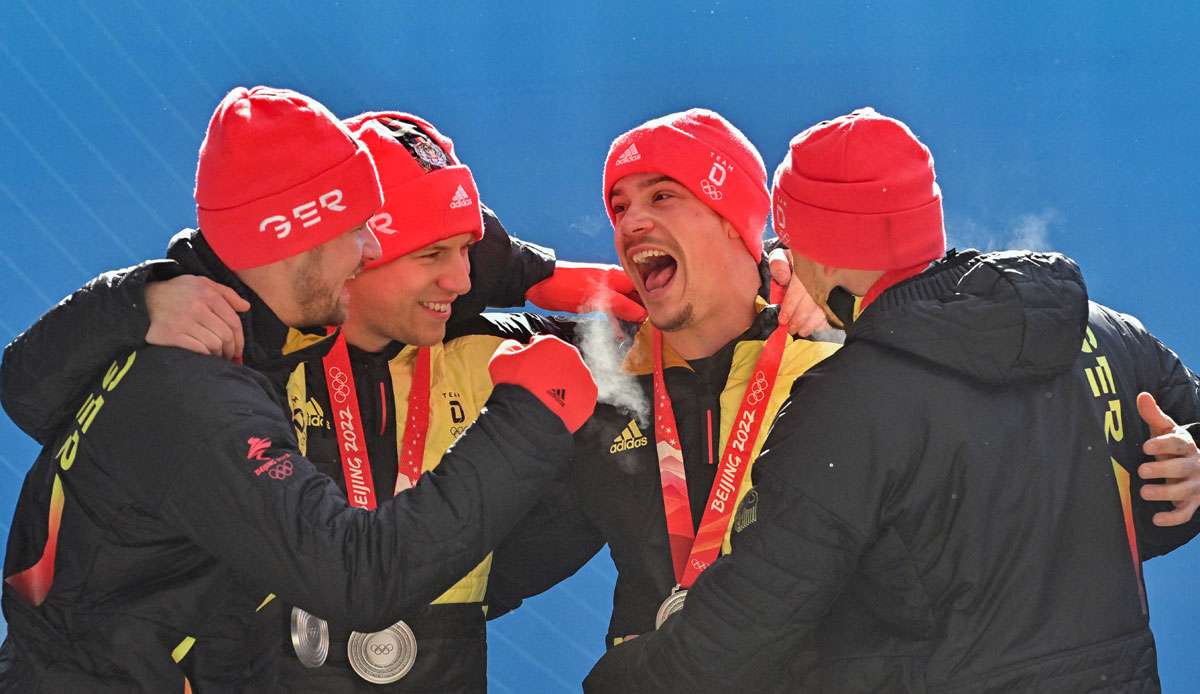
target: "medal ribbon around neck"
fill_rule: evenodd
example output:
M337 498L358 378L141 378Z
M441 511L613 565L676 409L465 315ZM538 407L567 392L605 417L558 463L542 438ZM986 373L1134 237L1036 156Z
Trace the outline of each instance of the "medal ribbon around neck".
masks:
M374 510L377 504L367 446L363 433L355 383L344 336L339 336L331 350L322 360L330 402L332 407L348 502L353 506L368 510Z
M366 442L364 437L355 383L344 337L339 337L323 362L327 386L334 414L347 497L351 505L372 511L377 505L375 490ZM431 356L429 348L423 347L418 350L408 404L408 418L405 429L404 444L400 452L398 476L394 494L414 485L421 474L426 435L430 417L429 398L431 378Z
M405 425L403 444L399 458L399 474L394 494L414 485L422 474L426 435L430 422L431 350L427 347L420 347L417 353L408 400L408 418ZM400 476L407 478L408 483L405 487Z
M718 556L736 503L736 498L766 412L786 343L787 331L777 327L768 339L755 365L725 447L698 531L694 533L680 441L672 406L665 384L663 365L663 341L661 331L652 327L653 333L655 435L667 528L675 576L680 587L687 589Z

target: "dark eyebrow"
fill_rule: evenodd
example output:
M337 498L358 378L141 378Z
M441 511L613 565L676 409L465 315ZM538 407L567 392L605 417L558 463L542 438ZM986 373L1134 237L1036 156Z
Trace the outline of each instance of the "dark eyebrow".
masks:
M442 239L431 244L425 247L425 250L436 250L441 251L452 250L456 244L452 244L449 238L445 239ZM465 245L469 246L475 242L473 238Z
M665 182L679 183L673 178L666 175L662 175L650 179L646 179L637 184L637 189L643 189ZM613 196L619 194L615 189L609 200L610 204Z
M644 180L637 186L640 188L644 188L659 184L665 181L676 182L672 177L665 175L664 175L650 179Z

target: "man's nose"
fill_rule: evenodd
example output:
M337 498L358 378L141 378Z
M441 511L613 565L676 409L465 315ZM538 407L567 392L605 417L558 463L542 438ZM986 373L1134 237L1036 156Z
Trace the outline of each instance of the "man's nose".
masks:
M641 206L633 205L626 209L617 225L617 229L620 234L624 236L636 236L645 233L653 228L653 218Z
M369 225L364 224L359 231L359 238L361 246L362 258L362 263L366 264L372 262L381 256L381 247Z
M439 279L439 287L446 291L459 295L466 294L471 288L469 255L464 254L459 257L452 259Z

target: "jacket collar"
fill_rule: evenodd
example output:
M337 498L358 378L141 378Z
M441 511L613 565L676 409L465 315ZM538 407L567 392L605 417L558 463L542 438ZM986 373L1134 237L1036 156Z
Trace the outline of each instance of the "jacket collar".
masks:
M240 280L216 255L199 230L186 229L177 234L171 241L168 250L168 257L176 261L184 273L201 275L232 288L251 305L250 311L240 314L245 340L243 364L261 372L289 371L304 361L321 358L328 352L341 330L329 333L322 327L296 329L285 325L258 295Z
M633 338L633 343L624 359L622 367L625 372L632 375L647 375L653 372L654 365L653 342L650 322L648 318L642 324ZM777 325L778 313L777 307L770 305L761 297L755 297L755 308L757 316L748 330L722 347L718 352L729 349L737 343L748 340L765 339ZM676 352L664 340L663 347L664 351L663 360L664 368L680 367L691 369L691 365Z

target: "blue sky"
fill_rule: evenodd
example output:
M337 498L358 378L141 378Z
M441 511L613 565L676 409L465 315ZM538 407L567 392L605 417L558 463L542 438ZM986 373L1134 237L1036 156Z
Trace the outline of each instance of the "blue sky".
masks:
M1093 298L1138 316L1188 363L1200 364L1200 329L1192 322L1200 197L1194 175L1200 135L1193 123L1200 11L1195 3L1155 3L1154 11L1111 3L753 3L714 2L500 3L364 3L96 2L11 0L0 7L0 337L6 342L62 296L99 271L160 254L172 231L195 223L191 192L196 152L212 108L227 89L238 84L290 86L312 94L342 116L381 107L416 112L454 138L484 197L517 236L557 247L564 258L612 260L611 235L600 200L601 164L613 136L648 118L696 105L717 109L746 131L773 170L792 135L813 123L867 105L906 121L934 151L951 242L962 247L1026 246L1066 252L1083 266ZM601 650L613 568L603 555L570 581L490 628L492 688L499 692L574 688ZM1191 546L1146 566L1165 691L1185 691L1200 674L1189 644L1200 607L1191 597L1200 551ZM24 470L37 452L31 442L0 416L0 508L12 509Z

